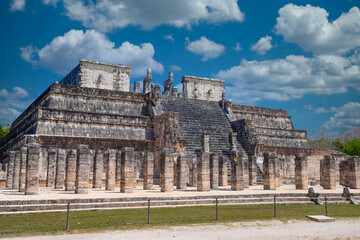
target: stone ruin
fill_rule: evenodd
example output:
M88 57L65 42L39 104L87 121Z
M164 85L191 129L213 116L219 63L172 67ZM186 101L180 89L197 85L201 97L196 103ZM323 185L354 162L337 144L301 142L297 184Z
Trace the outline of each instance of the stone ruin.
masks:
M143 80L143 90L141 94L140 82L134 83L132 92L130 85L131 67L82 60L62 81L53 84L30 105L12 124L10 133L0 142L0 160L3 169L0 181L3 186L29 194L38 194L39 187L46 186L86 195L90 188L103 188L107 191L113 191L117 186L121 193L131 193L139 183L147 190L152 189L154 185L160 185L161 191L168 192L193 186L199 191L207 191L231 184L231 189L237 191L262 183L265 189L276 189L283 184L295 184L297 189L307 189L309 185L320 184L327 189L333 189L337 183L353 188L360 188L360 165L359 158L346 156L339 153L309 148L304 130L295 130L287 111L281 110L233 104L225 98L224 81L220 80L186 76L182 77L183 93L178 93L178 88L172 87L174 74L170 73L161 93L161 85L152 83L152 74L149 68Z

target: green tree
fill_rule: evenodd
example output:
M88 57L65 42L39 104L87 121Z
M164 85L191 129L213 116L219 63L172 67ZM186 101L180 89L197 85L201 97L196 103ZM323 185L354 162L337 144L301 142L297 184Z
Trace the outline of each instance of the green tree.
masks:
M8 125L5 127L3 127L0 123L0 140L4 137L9 133L9 125Z
M341 152L345 153L351 156L359 156L360 158L360 138L354 137L350 140L346 140L344 144L341 149Z

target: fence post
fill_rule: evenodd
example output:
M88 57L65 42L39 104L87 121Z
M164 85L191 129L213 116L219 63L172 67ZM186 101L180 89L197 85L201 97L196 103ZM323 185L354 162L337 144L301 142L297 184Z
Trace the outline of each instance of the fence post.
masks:
M274 216L275 218L277 214L276 213L276 195L274 195Z
M148 224L150 224L150 199L148 199Z
M218 220L218 199L216 196L216 220Z
M70 207L70 203L68 203L67 206L67 217L66 226L66 230L69 230L69 217Z
M328 216L327 209L327 197L325 194L325 212L326 216Z

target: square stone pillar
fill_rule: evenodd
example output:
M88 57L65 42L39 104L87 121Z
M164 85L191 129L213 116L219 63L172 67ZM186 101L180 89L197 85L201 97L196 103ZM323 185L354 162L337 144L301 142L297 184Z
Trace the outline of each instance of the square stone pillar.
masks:
M121 178L121 150L119 150L117 151L116 164L116 175L115 180L116 184L119 188L120 184Z
M130 147L124 147L123 149L122 147L121 160L121 173L120 192L123 193L132 193L134 188L135 172L134 173L135 167L135 163L134 148Z
M102 181L103 171L104 159L104 155L102 150L97 150L95 154L95 158L93 172L94 170L93 177L93 188L102 188Z
M79 147L77 150L76 172L75 187L75 193L80 194L88 194L89 188L89 183L90 163L90 150L87 145L79 145Z
M213 189L218 189L219 183L219 159L217 155L215 154L211 154L210 157L210 188Z
M173 192L174 190L174 181L173 183L174 177L174 163L172 151L171 151L167 149L161 152L160 161L160 182L161 192Z
M322 159L322 163L321 170L322 168L321 175L321 179L322 185L324 189L335 189L336 187L336 182L335 163L335 159L334 157L329 155L325 155L323 161Z
M65 149L59 149L58 152L57 156L56 169L55 185L55 189L62 189L64 186L65 180L65 176L66 158L66 153Z
M67 155L66 162L66 167L65 186L65 190L68 191L74 191L75 189L76 170L77 155L77 151L73 149L71 150L69 150Z
M219 186L227 186L228 184L228 162L226 157L222 156L220 156L219 159Z
M48 162L47 173L47 177L46 186L49 187L54 187L55 179L55 172L57 156L57 151L53 148L51 148L48 153Z
M144 155L144 170L143 168L144 176L143 189L146 190L151 190L153 186L153 182L154 166L154 156L153 152L145 152Z
M20 171L19 188L19 192L25 192L26 184L26 174L27 156L27 147L25 146L20 148Z
M257 185L257 164L256 166L257 157L255 156L249 156L249 186L253 186Z
M199 152L197 156L197 190L200 191L210 191L210 153L206 152Z
M13 180L13 184L12 189L18 190L19 189L20 175L20 168L21 158L21 154L19 150L15 151L15 158L14 167Z
M348 184L348 175L349 171L348 164L348 160L344 160L346 161L341 161L339 165L340 179L340 185L344 186L349 187Z
M249 160L247 156L246 154L245 156L245 152L241 150L243 158L242 156L243 175L243 186L244 188L248 188L249 186Z
M40 145L37 143L32 142L27 145L28 153L27 151L26 179L25 194L28 195L33 195L38 194L39 180L39 167L40 149Z
M7 176L7 180L6 187L8 188L12 188L13 184L14 170L15 154L15 151L10 151L9 154L8 167Z
M278 160L274 152L264 152L263 154L264 158L263 165L263 174L264 186L264 190L276 190L277 181L276 179L277 165L278 167L277 160Z
M302 153L299 153L295 155L295 181L296 189L308 189L308 184L307 165L307 158L306 154Z
M348 178L347 182L349 187L353 189L360 189L360 159L357 157L351 157L347 160L348 162L348 168L349 170L348 174Z
M116 150L112 149L108 149L106 155L106 183L105 190L110 191L114 190L115 188L115 184L116 166Z
M177 189L186 189L187 174L186 173L187 161L184 155L185 154L179 154L178 158L177 159L177 168L176 166L177 176L176 174L177 178L176 185Z
M244 172L244 167L242 151L238 151L234 150L236 151L231 151L230 155L231 163L231 190L238 191L243 190L244 188L244 178L243 180Z
M193 187L197 187L197 165L194 159L190 159L189 162L189 185Z

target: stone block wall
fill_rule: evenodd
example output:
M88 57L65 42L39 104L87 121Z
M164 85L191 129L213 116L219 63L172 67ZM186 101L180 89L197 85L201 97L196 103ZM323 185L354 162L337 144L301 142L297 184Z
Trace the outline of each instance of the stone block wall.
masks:
M221 101L223 97L224 86L223 88L224 81L222 80L213 79L196 77L184 75L182 79L183 89L183 96L187 98L197 99L211 101Z

